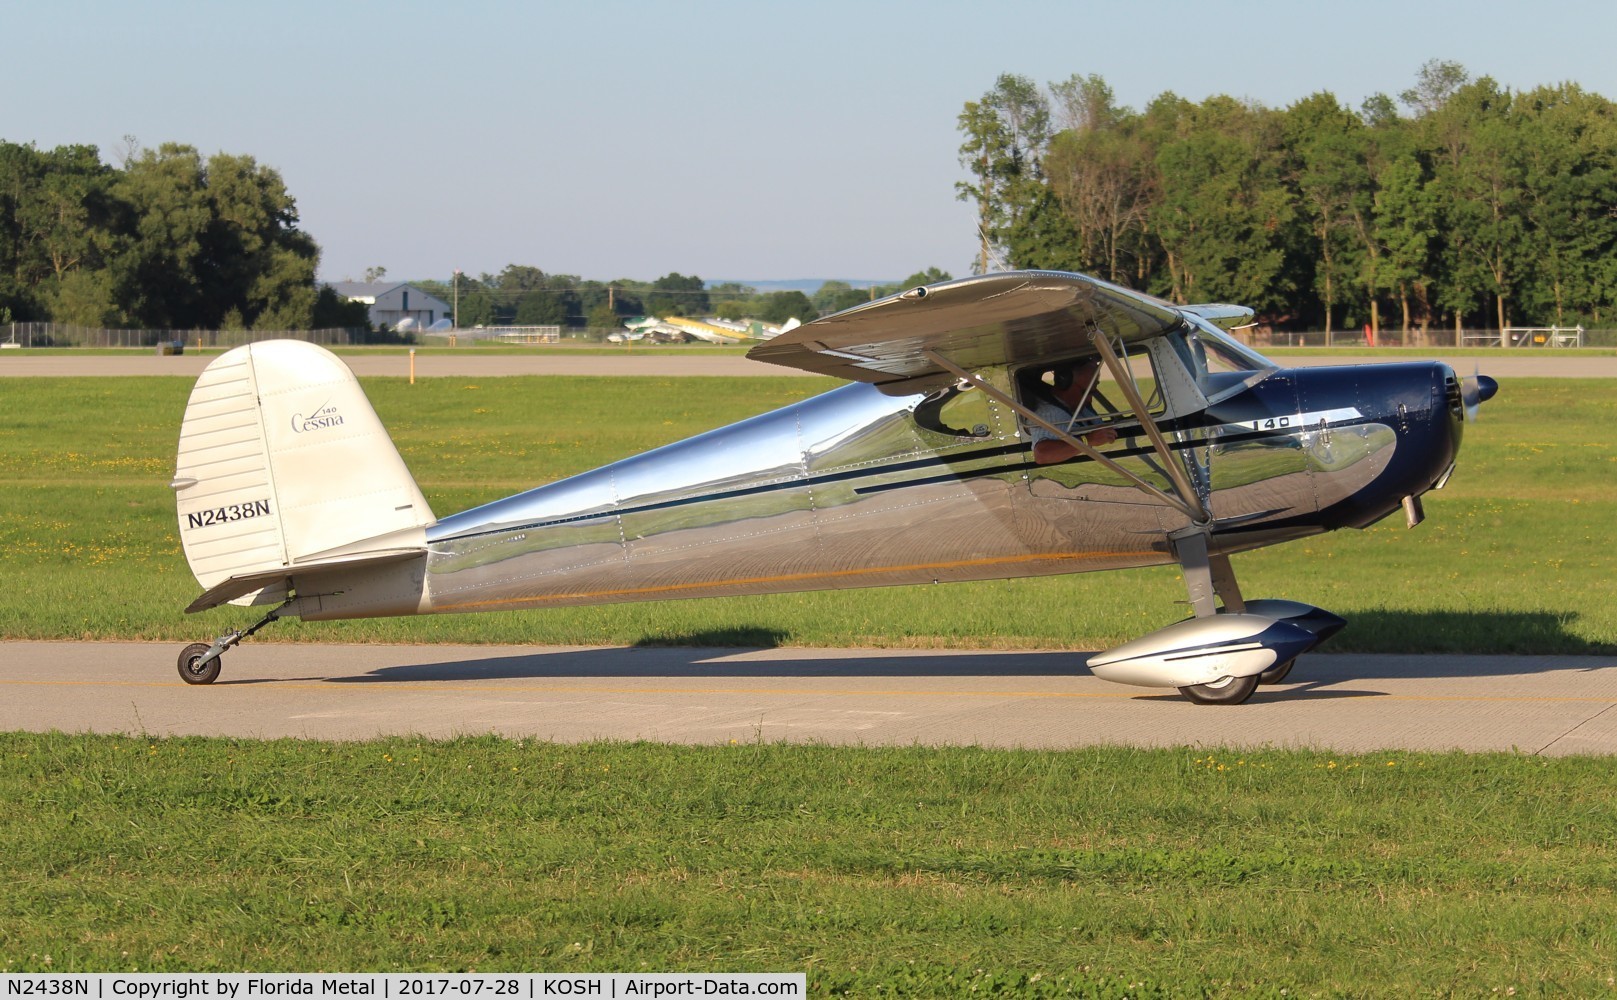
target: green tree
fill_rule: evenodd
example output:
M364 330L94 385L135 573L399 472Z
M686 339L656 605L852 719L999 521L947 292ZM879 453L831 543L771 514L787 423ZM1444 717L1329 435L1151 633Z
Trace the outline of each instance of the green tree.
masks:
M132 219L132 239L111 265L116 286L121 289L123 310L136 323L147 327L218 328L228 320L256 329L302 329L311 325L317 294L314 278L319 249L312 238L298 229L296 205L278 173L249 157L220 153L205 161L193 147L167 144L132 157L114 187Z
M114 327L120 326L124 317L117 303L117 296L110 272L104 269L76 268L49 282L46 301L52 321L59 323L95 328Z
M869 289L855 289L847 282L836 280L824 281L811 298L811 304L818 314L827 315L871 301L871 295Z
M772 324L781 324L794 317L805 323L818 318L818 313L807 295L797 290L774 292L764 297L762 307L755 316L742 318L756 318Z
M1375 259L1379 254L1378 242L1369 233L1373 207L1367 136L1361 119L1339 105L1334 95L1322 91L1295 104L1285 112L1285 131L1289 156L1288 171L1298 196L1299 217L1308 229L1308 248L1314 258L1313 285L1323 305L1324 328L1328 336L1332 332L1335 306L1342 300L1351 276L1357 274L1364 280L1373 328L1379 330ZM1363 267L1352 259L1355 253L1368 259Z
M114 266L116 279L123 292L123 308L136 325L159 328L217 328L232 304L211 300L203 284L208 272L208 232L214 216L208 197L206 165L194 147L165 143L156 150L143 150L129 162L117 182L116 194L130 209L133 219L133 240Z
M894 291L901 291L920 286L929 285L952 280L952 275L934 266L914 273L909 276L896 287L888 286Z
M1162 146L1155 157L1164 195L1152 212L1152 227L1166 254L1168 268L1166 293L1176 302L1227 301L1243 303L1261 312L1283 313L1295 306L1296 274L1288 255L1295 241L1295 203L1288 197L1282 179L1281 120L1277 113L1225 97L1211 97L1187 116L1188 129Z
M1053 85L1066 128L1051 140L1044 166L1049 185L1069 223L1075 248L1066 256L1068 268L1099 275L1118 284L1139 286L1151 253L1146 226L1157 192L1153 155L1141 133L1140 120L1131 110L1114 106L1112 92L1099 76L1091 76ZM1043 241L1054 241L1053 233Z
M1424 63L1418 72L1416 82L1412 87L1401 92L1400 97L1403 103L1410 107L1416 118L1422 118L1440 111L1453 96L1470 82L1467 70L1458 62L1433 59Z
M1055 195L1047 188L1039 191L1018 225L1008 230L1005 239L1012 260L1016 267L1068 271L1095 271L1094 262L1086 253L1077 230Z
M1440 107L1425 116L1442 145L1433 180L1444 205L1443 228L1446 236L1444 304L1453 309L1458 327L1464 314L1492 297L1495 306L1493 318L1501 329L1509 324L1509 307L1521 269L1526 226L1523 211L1524 158L1519 135L1511 119L1511 96L1486 76L1455 91Z
M622 325L621 317L617 314L613 308L603 301L597 305L587 313L586 322L587 327L599 329L613 329Z
M981 246L977 268L980 273L989 270L990 258L1008 250L1008 237L1030 211L1042 186L1042 159L1049 136L1050 106L1035 84L1027 78L1003 73L980 101L967 102L956 123L966 139L959 148L960 163L975 176L975 183L961 182L956 185L958 199L977 201Z
M562 294L555 291L543 290L535 290L523 294L517 303L513 318L515 325L525 326L538 325L567 325L568 317L567 306Z
M212 310L237 309L252 328L262 330L306 329L312 324L316 296L315 273L319 250L311 237L297 229L298 216L295 203L277 171L257 163L252 157L219 153L208 159L206 171L208 202L212 217L206 231L203 279Z
M1610 207L1617 203L1617 109L1609 100L1585 93L1572 83L1540 88L1518 96L1513 103L1522 156L1522 213L1527 233L1528 271L1521 282L1522 302L1537 322L1548 316L1556 325L1569 325L1582 318L1596 323L1603 309L1610 309L1617 249L1617 219Z
M650 313L661 317L674 316L697 317L709 314L711 310L709 296L702 279L694 275L686 276L676 272L672 272L655 280L645 299L645 307Z
M493 286L495 279L487 273L478 278L463 274L459 279L458 304L458 325L463 328L485 327L495 325L497 318L497 302Z
M633 317L646 315L647 311L644 304L644 291L645 283L620 278L609 283L611 287L614 310L619 317Z
M1381 171L1370 238L1376 241L1384 252L1370 259L1379 269L1366 281L1378 289L1389 289L1397 296L1401 310L1403 339L1406 344L1416 323L1419 337L1423 343L1432 312L1429 296L1434 270L1434 248L1439 238L1438 208L1429 181L1429 171L1418 152L1413 150L1392 157Z
M0 305L22 319L48 316L58 309L66 310L60 321L98 325L119 318L114 282L99 274L123 244L127 220L112 190L114 175L92 146L65 146L42 152L33 146L0 142Z
M350 329L370 329L368 306L364 303L345 299L329 285L321 285L317 292L311 322L313 329L345 328Z

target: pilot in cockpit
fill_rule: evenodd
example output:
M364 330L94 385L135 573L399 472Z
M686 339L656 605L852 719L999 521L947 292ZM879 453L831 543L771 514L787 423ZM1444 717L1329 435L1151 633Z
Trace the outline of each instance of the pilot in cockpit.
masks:
M1096 415L1089 401L1100 374L1099 358L1087 358L1066 363L1051 370L1049 382L1042 377L1031 384L1032 392L1024 397L1036 415L1055 426L1067 429L1075 420ZM1030 427L1034 462L1041 465L1065 461L1078 454L1078 449L1041 426L1034 424ZM1094 448L1114 442L1119 435L1112 427L1102 427L1077 436Z

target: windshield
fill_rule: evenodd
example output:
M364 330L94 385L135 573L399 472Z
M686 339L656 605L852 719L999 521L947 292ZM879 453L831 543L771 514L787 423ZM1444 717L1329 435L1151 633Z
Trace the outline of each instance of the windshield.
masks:
M1197 344L1204 357L1206 371L1213 373L1235 371L1245 372L1272 369L1280 367L1252 349L1236 340L1212 324L1190 317L1195 328L1190 335L1192 342Z

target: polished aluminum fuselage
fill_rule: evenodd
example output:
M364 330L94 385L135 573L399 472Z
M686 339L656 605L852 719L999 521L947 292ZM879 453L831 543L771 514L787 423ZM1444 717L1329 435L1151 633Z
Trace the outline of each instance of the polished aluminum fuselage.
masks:
M1031 463L1031 444L1014 413L978 392L966 401L969 431L954 434L916 420L924 396L891 396L859 382L751 419L444 519L428 530L424 611L457 612L1006 578L1173 563L1168 537L1190 521L1096 463L1083 460L1042 467ZM1214 548L1236 551L1345 526L1363 526L1397 508L1403 496L1426 491L1453 462L1460 432L1445 365L1413 364L1258 372L1199 412L1164 421L1174 449L1214 516ZM1139 477L1171 489L1157 454L1122 424L1122 437L1105 451ZM979 373L992 385L1010 391L1011 374L1001 367Z

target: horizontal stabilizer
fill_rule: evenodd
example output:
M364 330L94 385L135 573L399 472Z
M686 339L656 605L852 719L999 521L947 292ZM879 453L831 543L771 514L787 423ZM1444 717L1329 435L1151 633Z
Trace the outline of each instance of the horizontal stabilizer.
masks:
M281 603L297 579L299 593L307 591L311 583L317 586L320 577L361 568L398 563L424 556L424 548L383 552L350 558L313 562L307 564L233 576L209 589L195 599L186 609L186 613L200 612L252 595L263 594L267 599L256 600L251 603Z

